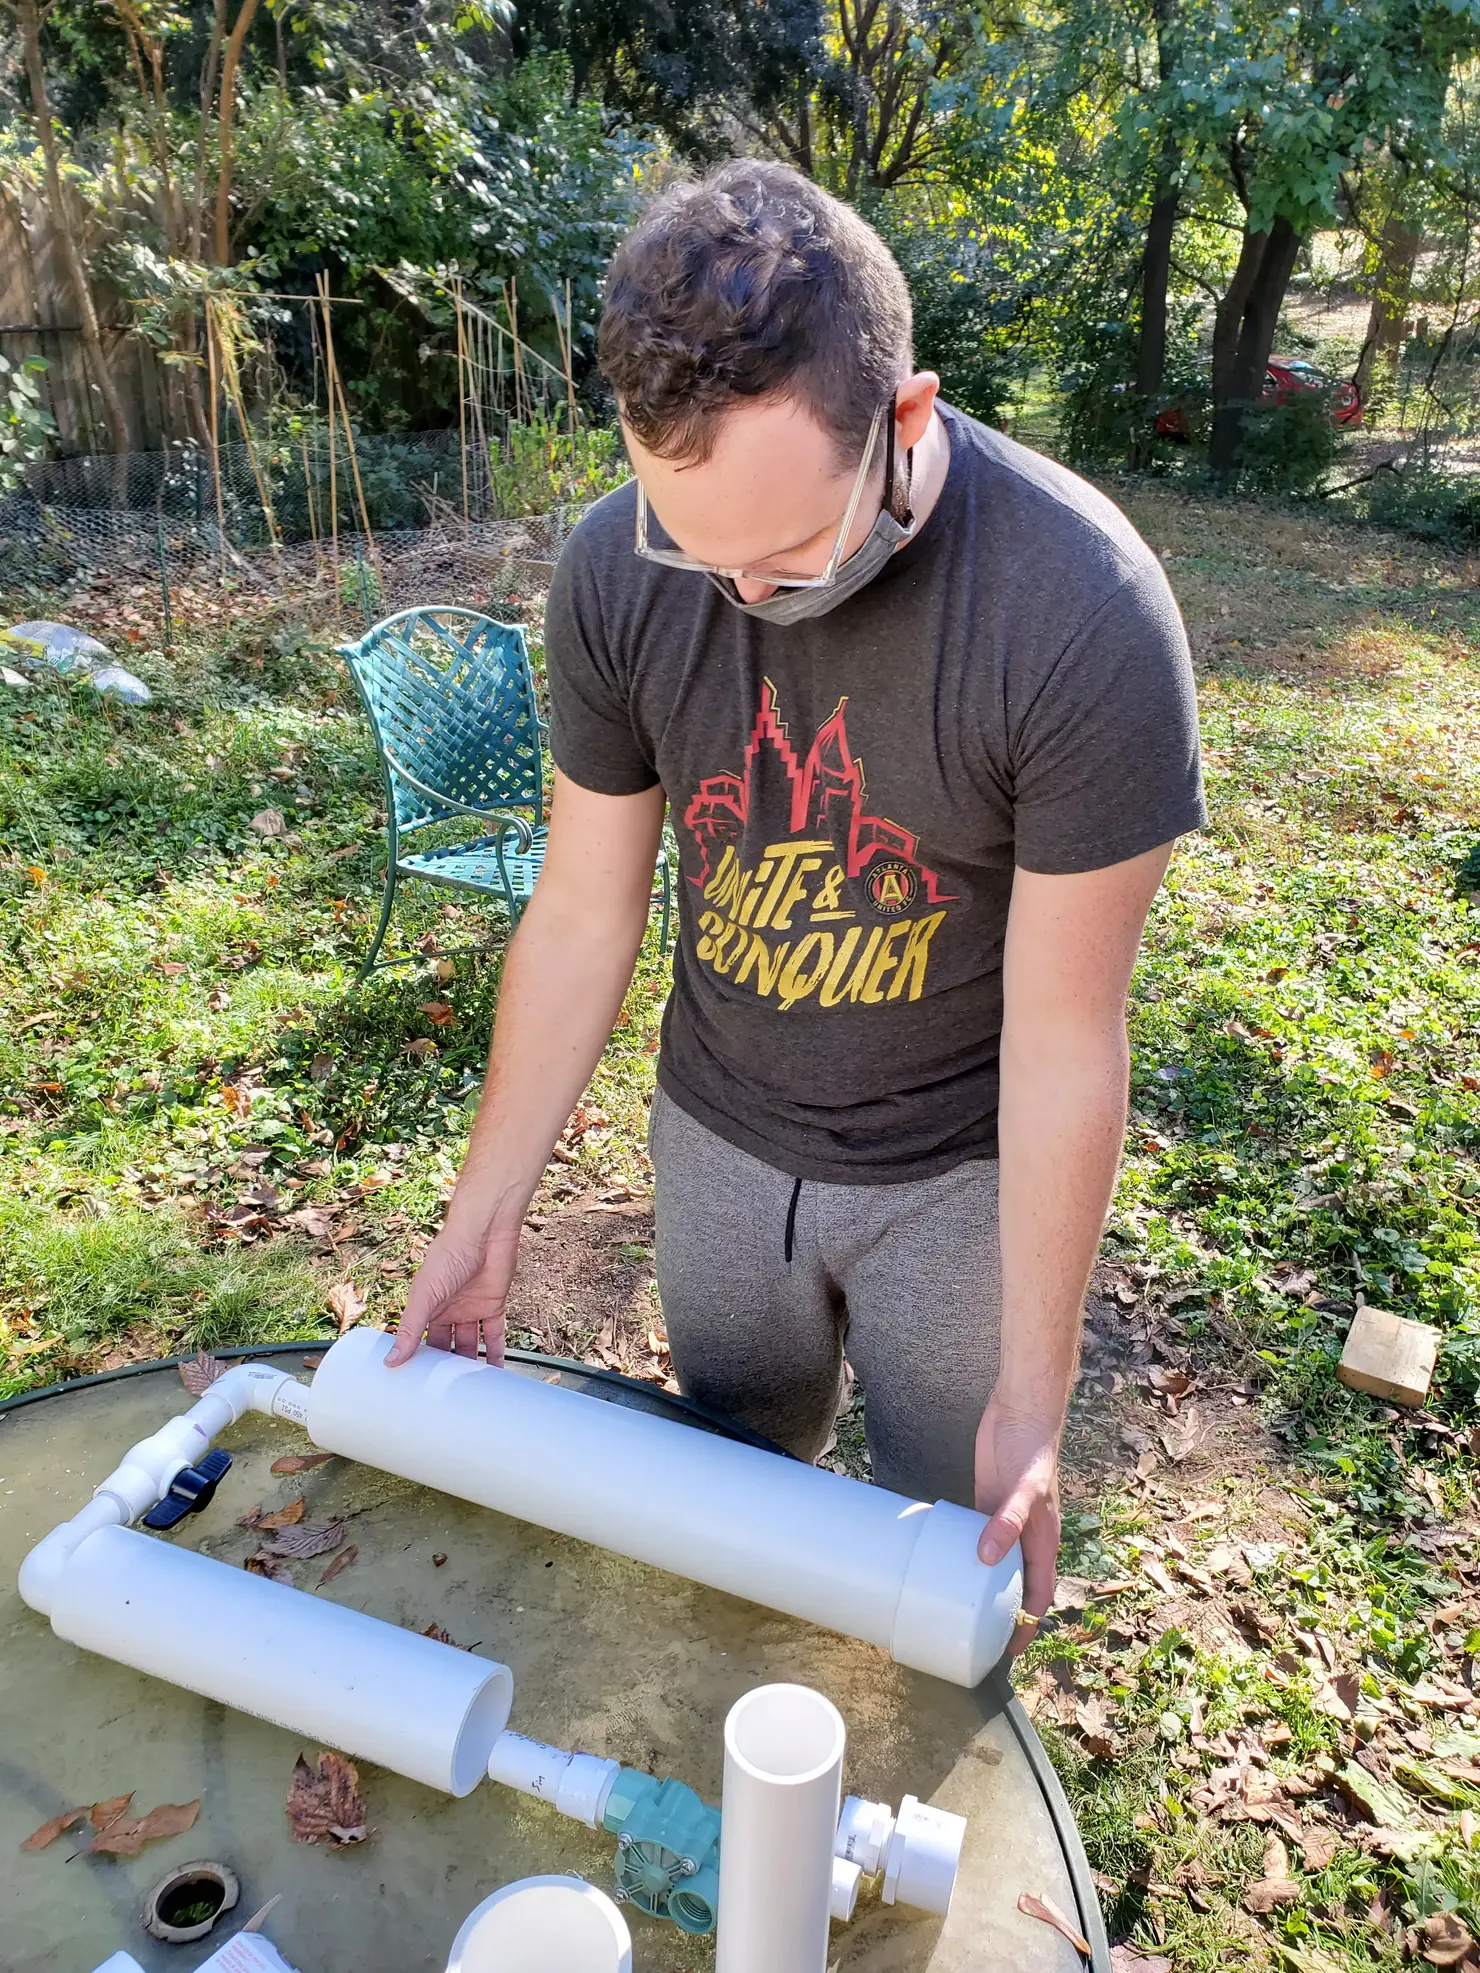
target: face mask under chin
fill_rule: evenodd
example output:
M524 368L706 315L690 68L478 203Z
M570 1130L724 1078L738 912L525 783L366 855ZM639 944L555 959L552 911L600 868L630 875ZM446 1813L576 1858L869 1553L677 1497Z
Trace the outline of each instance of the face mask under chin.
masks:
M825 587L781 589L772 597L749 604L740 600L730 579L710 573L708 579L732 607L753 618L785 626L823 616L860 591L882 571L898 547L913 536L914 523L902 524L886 511L881 512L861 547L841 565L833 582Z

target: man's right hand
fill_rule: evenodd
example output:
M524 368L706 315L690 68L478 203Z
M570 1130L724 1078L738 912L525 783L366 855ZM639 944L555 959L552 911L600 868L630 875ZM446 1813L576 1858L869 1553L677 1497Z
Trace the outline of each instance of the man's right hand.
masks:
M519 1230L489 1233L477 1238L445 1229L430 1244L412 1284L406 1308L386 1364L394 1368L409 1360L424 1336L431 1346L476 1358L481 1343L490 1364L503 1364L506 1301L518 1254Z

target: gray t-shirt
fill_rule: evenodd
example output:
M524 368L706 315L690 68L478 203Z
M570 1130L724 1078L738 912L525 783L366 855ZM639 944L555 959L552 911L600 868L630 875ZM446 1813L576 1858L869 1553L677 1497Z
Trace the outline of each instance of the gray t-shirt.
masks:
M658 1078L675 1103L731 1143L797 1178L872 1184L924 1177L995 1152L1004 935L1015 866L1043 874L1091 871L1133 857L1204 823L1194 689L1184 629L1161 566L1118 509L1071 472L944 406L951 456L947 480L928 521L870 585L823 617L784 627L745 616L702 575L653 565L633 554L635 490L631 483L600 501L567 542L552 584L545 630L554 762L581 787L620 796L663 785L679 847L680 930Z

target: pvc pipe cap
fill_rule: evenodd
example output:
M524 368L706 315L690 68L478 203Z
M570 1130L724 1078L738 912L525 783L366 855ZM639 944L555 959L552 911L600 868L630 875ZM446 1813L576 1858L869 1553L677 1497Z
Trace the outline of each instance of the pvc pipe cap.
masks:
M901 1902L944 1918L948 1915L967 1825L966 1818L904 1796L889 1844L882 1896L886 1904Z
M629 1931L615 1903L594 1886L572 1876L540 1876L517 1881L492 1894L469 1915L454 1942L445 1973L632 1973L632 1951Z

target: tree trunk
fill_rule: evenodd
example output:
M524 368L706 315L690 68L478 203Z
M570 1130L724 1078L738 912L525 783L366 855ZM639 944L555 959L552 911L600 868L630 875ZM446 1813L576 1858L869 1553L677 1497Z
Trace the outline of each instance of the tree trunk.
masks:
M1388 215L1381 240L1380 260L1372 295L1367 331L1353 381L1365 402L1377 370L1394 365L1401 345L1412 284L1423 235L1407 223L1401 199Z
M257 10L258 0L243 0L237 19L225 43L222 59L218 114L218 178L215 209L215 260L218 265L229 265L230 253L229 225L232 176L232 149L236 78L243 44Z
M1233 472L1239 462L1245 409L1258 399L1272 349L1280 312L1302 241L1287 218L1275 219L1258 258L1257 269L1249 283L1226 376L1227 386L1221 398L1215 389L1214 420L1208 460L1216 474Z
M1215 312L1212 346L1211 388L1215 406L1229 396L1240 331L1248 298L1261 264L1269 237L1266 233L1250 233L1245 229L1239 258L1227 289Z
M1179 210L1180 188L1163 182L1157 192L1150 215L1143 258L1141 288L1141 311L1135 383L1136 394L1144 403L1155 398L1163 387L1167 339L1167 304L1172 243Z
M123 403L104 353L101 330L88 277L67 206L40 44L40 16L37 0L15 0L23 42L33 110L42 151L50 215L67 278L73 290L87 364L102 400L120 475L126 471L124 460L130 445L129 427Z

